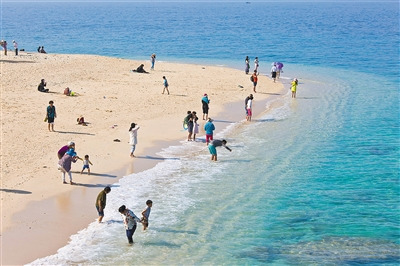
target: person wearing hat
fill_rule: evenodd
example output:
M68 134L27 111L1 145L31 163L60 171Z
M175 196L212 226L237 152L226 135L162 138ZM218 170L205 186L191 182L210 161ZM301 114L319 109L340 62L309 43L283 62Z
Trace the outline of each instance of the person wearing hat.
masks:
M208 118L208 113L210 100L209 99L207 93L205 93L201 101L202 103L203 116L203 120L207 120Z
M14 40L12 41L14 48L15 52L15 56L18 56L18 43Z
M71 148L75 148L75 143L72 141L71 141L67 143L68 144L60 148L57 154L59 160L60 159L61 159L67 151Z
M71 168L72 162L75 163L78 159L83 160L76 154L75 149L75 145L73 144L74 145L70 145L68 150L62 157L59 161L58 163L59 167L58 168L62 173L62 179L64 184L66 184L67 183L65 179L65 174L68 174L70 180L70 184L72 185L76 184L72 181L72 177ZM68 143L71 144L73 143Z

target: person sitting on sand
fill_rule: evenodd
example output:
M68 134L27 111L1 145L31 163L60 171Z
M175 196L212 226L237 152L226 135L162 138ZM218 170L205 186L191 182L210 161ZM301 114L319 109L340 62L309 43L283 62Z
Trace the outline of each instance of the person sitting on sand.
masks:
M144 64L141 64L136 70L132 70L133 72L142 73L150 73L146 71L144 69Z
M41 46L40 50L38 51L41 53L45 53L46 55L46 51L44 50L44 46Z
M79 116L77 119L77 123L80 125L87 126L87 124L84 120L84 117L83 116Z
M43 92L49 92L49 89L46 88L47 83L46 82L44 79L41 79L41 81L39 85L38 86L38 91Z

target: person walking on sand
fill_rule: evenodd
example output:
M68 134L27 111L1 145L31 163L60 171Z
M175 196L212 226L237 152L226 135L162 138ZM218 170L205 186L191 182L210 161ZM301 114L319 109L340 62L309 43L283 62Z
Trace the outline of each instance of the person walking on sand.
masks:
M250 60L248 56L246 56L245 61L245 73L246 75L249 74L250 68Z
M54 121L57 116L56 115L56 109L53 101L49 101L49 106L47 108L46 117L48 124L48 128L49 132L53 131L54 133Z
M81 171L81 175L85 169L88 169L88 175L90 175L90 168L89 164L92 165L93 165L89 159L89 155L85 155L83 161L83 169Z
M296 94L298 82L297 78L293 78L295 79L291 82L291 86L292 98L296 98Z
M247 121L251 121L252 115L252 103L253 97L251 97L253 96L249 97L249 100L248 98L246 109L247 107L247 115L246 117Z
M126 231L126 235L128 239L129 244L133 244L133 234L135 233L137 226L137 222L141 222L141 221L131 210L127 209L125 205L122 205L118 210L121 214L123 218L123 220L125 227Z
M137 143L137 131L138 131L140 127L136 127L136 125L135 123L131 123L131 126L129 130L130 139L130 143L129 143L131 147L130 152L130 156L135 158L134 153Z
M277 75L277 70L276 63L273 63L273 65L271 69L271 76L275 84Z
M225 148L231 152L232 150L227 146L226 145L227 141L225 140L213 140L208 146L210 154L211 154L211 160L213 161L217 161L217 152L216 147L220 147L221 146Z
M167 91L168 95L170 94L168 89L169 85L167 80L165 76L163 76L163 81L164 79L163 83L164 87L162 94L164 94L165 90Z
M259 62L258 57L255 57L254 63L255 65L255 70L254 70L257 74L258 72Z
M209 105L210 101L208 97L207 93L205 93L201 101L202 103L203 116L203 120L207 120L208 118Z
M206 144L208 147L209 142L213 140L213 132L215 129L215 127L213 123L212 124L213 120L210 118L208 118L208 122L204 125L204 129L206 134Z
M112 189L108 186L107 186L98 194L95 205L98 212L98 222L101 223L104 216L104 210L106 206L106 201L107 195L111 190Z
M71 147L63 156L59 161L58 163L59 167L59 170L62 172L62 176L63 184L67 184L67 183L65 179L66 172L68 175L70 180L70 184L72 185L76 184L72 181L72 177L71 168L72 162L75 163L78 159L82 160L76 153L74 149L74 148Z
M14 39L12 42L14 47L15 55L16 56L18 56L18 44Z
M143 224L143 228L144 232L148 227L149 223L149 217L151 210L153 202L151 200L147 200L146 203L147 207L141 212L142 216L141 223Z
M258 80L258 77L257 70L254 70L254 71L251 77L251 81L253 82L253 92L256 93L256 88Z
M154 70L154 67L156 58L156 54L153 53L151 56L151 70Z

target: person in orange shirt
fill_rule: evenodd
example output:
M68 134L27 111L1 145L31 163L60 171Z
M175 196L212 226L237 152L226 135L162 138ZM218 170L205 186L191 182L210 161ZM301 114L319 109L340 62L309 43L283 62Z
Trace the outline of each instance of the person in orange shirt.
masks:
M257 70L254 70L254 73L252 75L252 81L254 86L253 89L254 93L256 93L256 88L258 79Z

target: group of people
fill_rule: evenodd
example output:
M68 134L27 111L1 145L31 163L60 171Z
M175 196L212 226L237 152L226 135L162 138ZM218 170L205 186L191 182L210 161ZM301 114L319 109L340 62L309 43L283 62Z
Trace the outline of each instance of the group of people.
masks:
M4 55L7 55L7 46L8 44L6 40L2 40L1 39L0 44L4 51ZM14 39L12 42L14 48L15 54L15 56L18 56L18 44Z
M196 139L196 134L200 133L199 132L199 124L196 122L198 121L197 112L195 111L187 111L187 114L185 118L184 117L184 122L187 126L188 135L187 140L190 141L195 141Z
M46 54L46 51L44 50L44 46L39 46L37 50L39 52L37 53L42 53Z
M135 232L137 227L137 223L142 223L143 227L143 231L147 229L149 225L149 218L151 210L153 204L152 200L146 200L146 207L141 213L142 217L141 219L136 216L133 211L129 210L125 205L119 207L118 211L122 216L126 231L126 235L128 239L129 244L133 244L133 235ZM101 223L104 216L104 210L106 206L107 194L111 192L111 187L107 186L99 193L96 199L95 206L97 210L98 214L98 222Z
M221 146L226 148L227 150L232 151L229 147L226 146L227 141L225 140L214 140L213 138L213 134L215 129L215 125L213 123L213 119L211 118L207 118L207 121L204 126L206 144L208 148L211 155L211 160L213 161L217 161L217 152L216 147L220 147ZM197 123L198 118L195 111L189 111L188 110L187 115L184 119L188 126L187 125L188 135L188 141L192 140L191 136L192 136L193 133L193 140L195 140L196 135L199 131L198 130L199 125Z
M83 159L78 156L75 150L75 144L73 141L69 141L66 145L61 147L57 153L58 159L59 159L58 164L58 169L61 171L62 175L62 180L63 184L67 184L66 179L66 175L67 173L69 177L69 181L71 185L72 185L76 184L73 182L71 169L72 163L76 163L78 159L79 160L83 161L83 167L80 173L82 174L86 168L88 171L89 176L90 174L90 165L93 165L89 158L89 155L85 155Z

